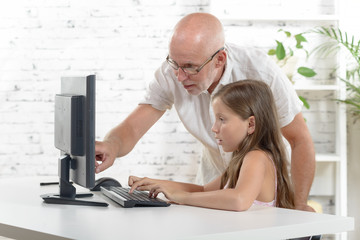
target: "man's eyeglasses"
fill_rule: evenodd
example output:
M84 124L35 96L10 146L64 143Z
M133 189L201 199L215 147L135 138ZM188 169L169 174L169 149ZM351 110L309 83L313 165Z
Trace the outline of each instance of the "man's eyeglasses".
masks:
M180 67L185 73L186 73L190 75L194 75L200 72L203 67L213 59L216 55L218 53L222 50L224 50L224 47L223 47L218 50L201 65L202 66L196 67L183 67L178 65L174 60L169 57L169 54L166 59L166 60L171 67L175 70L179 70Z

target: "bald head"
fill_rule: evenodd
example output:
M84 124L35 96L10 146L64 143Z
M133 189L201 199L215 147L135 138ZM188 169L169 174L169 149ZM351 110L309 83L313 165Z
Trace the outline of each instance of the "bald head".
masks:
M170 43L169 48L170 52L175 51L181 49L184 51L194 51L198 52L200 51L204 54L208 55L213 53L215 51L224 46L224 33L222 25L218 19L214 16L210 14L206 13L194 13L188 15L181 19L175 27Z

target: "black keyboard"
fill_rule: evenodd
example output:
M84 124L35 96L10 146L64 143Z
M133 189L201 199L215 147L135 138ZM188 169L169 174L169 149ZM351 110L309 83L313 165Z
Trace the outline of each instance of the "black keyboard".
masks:
M169 203L158 198L151 198L148 196L148 192L135 190L134 192L130 194L129 192L130 188L109 186L111 187L102 187L100 188L102 193L125 208L139 207L143 207L147 206L152 207L165 207L170 205Z

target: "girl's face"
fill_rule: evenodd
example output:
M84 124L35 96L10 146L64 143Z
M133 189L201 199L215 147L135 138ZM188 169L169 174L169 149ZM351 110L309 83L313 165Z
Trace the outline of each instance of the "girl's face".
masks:
M217 140L218 144L222 146L225 152L232 152L236 150L241 142L242 142L247 135L252 133L253 131L250 125L250 121L251 117L245 120L243 119L237 114L227 106L226 106L220 98L215 98L212 103L213 110L215 115L215 122L211 130L215 133L215 137Z

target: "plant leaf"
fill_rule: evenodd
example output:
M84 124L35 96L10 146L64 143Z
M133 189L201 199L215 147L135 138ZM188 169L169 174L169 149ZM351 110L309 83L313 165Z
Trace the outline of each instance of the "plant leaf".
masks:
M276 54L276 50L275 49L271 49L267 52L269 53L267 54L271 56Z
M285 49L282 43L278 41L276 41L277 43L276 52L276 56L278 60L280 60L284 59L286 54L285 53Z
M301 49L303 48L303 45L301 43L297 43L296 46L296 48Z
M312 69L305 67L299 67L297 71L298 71L298 73L306 77L312 77L316 75L317 73Z
M346 85L348 91L356 93L360 95L360 86L357 86L353 84L348 80L346 79L340 78L340 80L344 82Z
M306 99L304 97L300 96L299 95L299 99L303 102L305 108L308 109L310 108L310 106Z
M294 36L296 37L295 38L297 42L307 42L307 40L302 34L298 34Z
M302 42L307 42L306 38L301 34L298 34L294 36L296 41L296 48L301 49L299 48L303 48Z
M294 55L294 51L290 48L289 49L289 55L292 56Z

